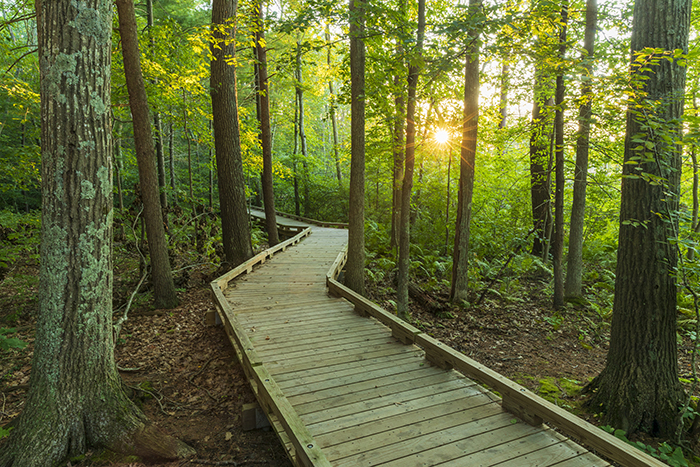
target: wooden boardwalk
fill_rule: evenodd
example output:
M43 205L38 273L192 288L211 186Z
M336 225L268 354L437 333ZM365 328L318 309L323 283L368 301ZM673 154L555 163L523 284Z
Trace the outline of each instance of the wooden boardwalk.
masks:
M265 252L212 283L217 310L261 404L283 442L294 465L343 466L572 466L608 466L607 462L542 423L546 421L623 465L664 465L542 399L404 323L334 281L342 266L347 238L346 230L313 226L278 247L281 253ZM278 222L299 228L299 222L278 217ZM502 394L503 400L479 384L473 378Z

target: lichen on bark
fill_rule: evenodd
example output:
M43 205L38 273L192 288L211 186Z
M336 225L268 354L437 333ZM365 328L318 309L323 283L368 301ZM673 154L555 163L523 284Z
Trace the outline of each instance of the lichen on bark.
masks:
M53 466L88 449L105 448L154 460L171 460L194 453L190 448L156 428L126 396L114 362L112 324L112 270L111 247L113 210L112 206L110 116L98 103L110 101L109 69L111 50L109 40L95 41L85 36L107 38L111 35L111 3L107 0L56 0L49 2L37 2L40 34L42 125L42 234L38 317L30 386L25 407L8 439L0 448L0 467ZM68 25L89 24L86 32ZM86 44L91 44L92 50L85 51Z

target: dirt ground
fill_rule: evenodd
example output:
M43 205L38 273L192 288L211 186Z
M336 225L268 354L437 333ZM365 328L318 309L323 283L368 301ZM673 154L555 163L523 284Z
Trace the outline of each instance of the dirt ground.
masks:
M150 310L146 304L133 309L120 334L116 349L116 360L125 384L130 388L133 397L151 419L168 432L195 448L198 456L190 460L164 464L170 467L192 465L252 465L289 466L285 452L273 432L263 430L242 431L241 406L255 401L253 394L223 329L204 325L204 314L214 308L206 285L210 277L200 273L190 273L180 292L181 305L173 310ZM594 313L581 308L569 307L558 315L553 315L548 300L541 292L542 284L532 283L530 295L514 303L488 297L480 306L465 310L452 309L453 318L439 318L414 306L412 312L417 326L471 357L595 423L595 416L580 412L576 389L590 381L603 367L608 344L608 324ZM2 405L0 413L0 426L5 426L21 412L29 378L34 326L33 313L15 313L18 306L25 306L4 284L0 286L0 320L13 315L13 324L19 331L15 336L31 344L25 349L0 352L0 380L2 384ZM389 308L390 298L369 290L375 300ZM67 465L104 465L89 458L74 462ZM139 467L144 464L110 462L105 465ZM681 376L688 377L687 362L681 361ZM120 284L117 276L115 290L128 290L128 284ZM115 308L124 301L123 291L121 296L115 298Z

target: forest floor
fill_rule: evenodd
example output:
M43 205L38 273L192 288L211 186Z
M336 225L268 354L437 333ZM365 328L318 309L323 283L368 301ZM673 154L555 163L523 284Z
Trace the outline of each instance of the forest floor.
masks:
M241 408L255 399L223 329L204 325L204 314L213 309L207 286L214 271L191 269L186 276L179 276L181 306L172 310L152 310L146 300L136 300L117 342L116 359L124 381L145 413L162 428L195 448L198 456L190 460L164 464L170 467L190 465L249 465L290 466L284 450L273 433L265 430L242 431ZM597 424L596 416L582 410L578 390L600 372L603 367L608 346L609 323L596 313L584 307L571 307L553 314L543 279L521 278L518 299L489 296L477 307L461 310L444 306L453 316L440 318L413 305L412 315L419 328L539 394ZM17 264L0 284L0 327L15 327L17 331L13 336L30 344L25 349L4 351L0 354L0 376L2 395L0 426L7 426L22 410L29 378L36 310L37 266ZM115 271L115 317L120 316L137 280L128 262ZM104 465L139 467L144 464L97 460L96 454L81 460L76 459L67 465ZM370 297L390 310L392 297L386 293L392 287L370 287ZM689 363L686 359L689 341L679 347L681 377L689 378ZM654 444L654 440L642 439L647 444Z

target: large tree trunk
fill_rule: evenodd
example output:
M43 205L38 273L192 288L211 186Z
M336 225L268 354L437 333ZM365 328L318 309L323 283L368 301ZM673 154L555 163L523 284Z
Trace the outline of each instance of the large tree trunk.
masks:
M110 82L112 1L106 0L87 1L78 9L72 1L53 0L43 4L37 1L41 81L42 147L42 216L39 309L30 385L24 410L0 454L0 467L27 467L65 465L66 458L83 454L89 449L105 448L162 461L193 453L190 449L157 429L125 395L114 361L112 315L112 153L110 104ZM82 27L87 10L91 12L89 28Z
M405 167L402 189L401 211L399 235L398 281L397 288L397 312L399 317L405 320L410 319L409 306L409 295L408 291L410 256L410 199L412 191L413 176L415 161L415 115L417 86L421 69L419 64L421 60L425 28L425 0L418 0L418 20L415 49L408 71L408 96L406 116L406 134Z
M225 63L227 58L235 56L234 27L225 23L231 18L236 18L237 0L214 0L212 7L213 36L217 43L212 46L212 54L210 86L212 100L213 124L223 242L225 259L229 267L234 267L253 256L249 221L246 207L245 186L241 151L236 86L236 73L234 65Z
M622 185L619 239L610 344L605 367L593 383L597 390L590 405L603 410L605 423L632 433L641 430L663 438L673 437L679 420L679 407L682 403L682 389L678 379L676 332L677 305L675 271L678 247L669 238L677 238L681 164L681 147L674 142L681 139L680 119L684 104L685 67L658 54L651 61L637 62L638 52L650 47L666 51L682 50L687 54L691 0L636 0L632 30L632 82L637 86L638 94L632 97L628 110Z
M569 236L569 243L565 289L565 297L582 297L582 277L583 263L582 256L585 215L589 145L592 110L592 89L591 82L593 69L595 45L595 37L597 21L597 0L586 0L586 27L584 37L584 50L582 58L583 66L581 95L582 93L582 102L579 108L579 126L576 138L576 161L574 171L573 195Z
M365 5L363 0L349 0L350 63L351 69L351 164L349 196L348 260L346 266L345 284L358 293L363 294L365 289L364 274L365 253L364 248L364 206L365 184L365 53L364 37L365 17Z
M565 88L563 71L560 71L556 78L555 105L556 109L554 126L555 136L555 212L554 224L555 229L553 243L553 267L554 283L553 306L556 311L564 307L564 274L563 269L564 233L564 190L565 186L564 165L564 106ZM562 6L559 39L559 58L563 63L566 49L566 28L568 17L568 0L564 0Z
M470 42L468 46L466 57L462 139L460 156L460 172L457 213L455 231L451 290L450 295L451 301L455 303L466 302L468 298L468 260L471 212L475 167L475 156L477 145L479 110L478 106L479 88L479 33L478 29L471 29L469 35ZM476 16L481 8L481 0L470 0L469 10L471 15Z
M116 3L119 14L119 22L127 87L129 95L129 102L132 115L141 191L151 263L154 294L154 305L158 308L175 308L179 302L173 281L168 254L161 206L159 197L154 150L147 99L141 69L133 0L118 0Z
M263 11L263 2L258 2L254 8L256 18L254 19L256 44L257 74L257 96L259 108L260 136L263 163L262 182L263 200L265 215L265 223L269 245L273 246L279 243L279 235L277 229L274 193L272 163L272 148L270 122L269 91L268 83L266 45L265 41Z

